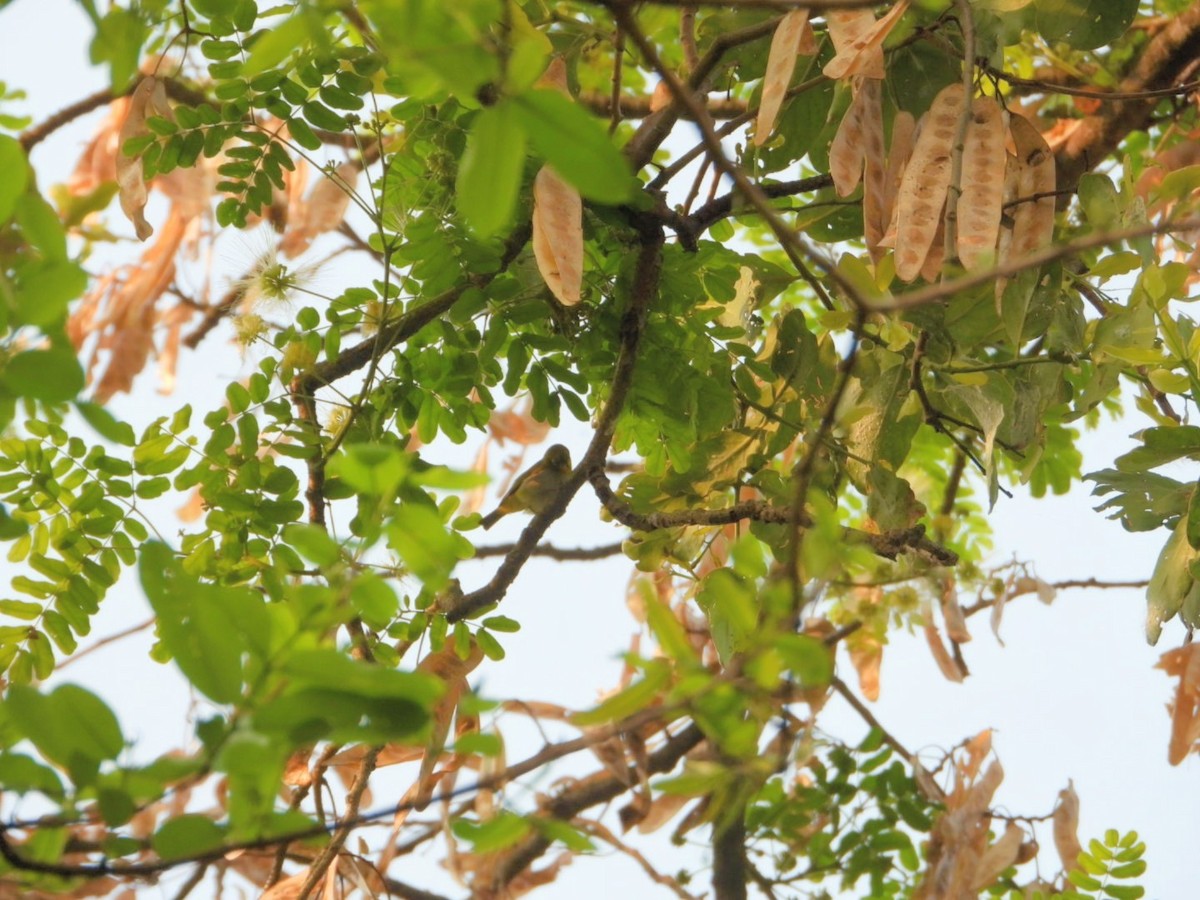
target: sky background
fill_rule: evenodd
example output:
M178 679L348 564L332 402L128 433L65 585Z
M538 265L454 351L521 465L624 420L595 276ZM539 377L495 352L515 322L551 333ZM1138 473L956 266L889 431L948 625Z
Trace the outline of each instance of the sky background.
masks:
M975 639L963 648L972 675L960 686L941 677L921 637L895 636L885 652L881 696L872 711L903 744L930 759L985 727L995 728L994 746L1007 774L997 796L998 807L1016 814L1047 815L1070 778L1082 799L1080 838L1100 837L1106 828L1137 829L1148 844L1147 896L1166 899L1195 896L1195 842L1200 831L1200 762L1193 756L1174 769L1166 761L1172 682L1153 666L1161 652L1182 642L1177 622L1166 629L1157 649L1144 642L1144 601L1141 590L1076 590L1061 593L1051 607L1022 596L1006 610L1000 647L981 615L969 623ZM506 639L507 661L489 667L475 688L493 698L522 697L584 708L617 679L633 626L623 600L631 564L618 558L586 566L532 560L505 601L503 612L521 621L523 631ZM1131 534L1095 512L1085 484L1065 497L1032 500L1018 486L1013 499L1001 498L992 516L996 562L1029 561L1045 581L1086 578L1125 580L1148 578L1167 533ZM90 24L70 0L17 0L0 13L0 80L29 92L24 108L37 121L105 85L108 74L87 64ZM57 677L95 688L118 712L127 735L136 741L129 755L143 761L184 742L191 733L182 714L193 702L173 668L158 666L145 658L152 636L146 631L82 659ZM188 401L199 415L223 403L223 387L248 365L220 334L181 358L176 395L158 396L151 371L144 374L136 398L118 397L110 407L137 428ZM539 898L606 898L620 892L652 897L658 892L626 858L604 854L598 859L579 859ZM60 132L34 150L42 191L67 175L102 111ZM585 491L546 537L559 546L591 546L620 538L621 531L599 521L596 500ZM1134 413L1083 437L1084 472L1102 468L1131 446L1129 435L1147 423ZM146 619L149 608L131 579L106 599L93 630L93 640ZM820 717L824 731L851 739L866 732L861 720L836 696ZM251 236L221 264L236 273L247 266L262 245ZM465 564L460 574L467 590L484 581L495 562ZM1048 824L1039 831L1047 878L1059 868ZM555 435L579 454L591 432L576 424ZM522 523L512 516L492 532L498 542L517 536ZM517 759L523 725L508 720L511 760ZM475 447L456 449L451 462L468 465ZM168 536L176 529L166 509L158 522ZM145 889L145 896L171 896L168 886ZM843 656L840 673L853 685L853 674ZM404 880L422 882L412 869ZM0 816L15 813L6 802Z

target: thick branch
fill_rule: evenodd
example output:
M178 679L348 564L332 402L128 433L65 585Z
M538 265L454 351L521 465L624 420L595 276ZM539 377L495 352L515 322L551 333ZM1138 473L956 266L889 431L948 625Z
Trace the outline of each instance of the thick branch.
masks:
M1118 94L1134 94L1138 99L1125 99L1106 104L1100 112L1083 120L1069 136L1056 155L1059 188L1073 189L1081 176L1107 158L1128 134L1146 128L1159 99L1155 96L1145 97L1143 92L1178 88L1177 83L1194 64L1200 53L1200 3L1194 3L1190 8L1170 20L1149 41L1131 70L1116 89Z

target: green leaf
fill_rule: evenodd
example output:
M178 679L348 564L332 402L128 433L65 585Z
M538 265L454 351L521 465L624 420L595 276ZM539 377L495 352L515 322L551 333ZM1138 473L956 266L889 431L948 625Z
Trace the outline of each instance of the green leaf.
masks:
M22 685L12 685L4 707L15 725L47 759L67 769L78 786L90 784L96 776L101 761L115 759L125 745L116 717L100 698L80 686L66 684L47 694L40 694L36 689Z
M1105 0L1098 2L1091 0L1038 0L1034 7L1034 14L1038 31L1049 41L1063 41L1076 50L1091 50L1112 42L1123 35L1129 27L1137 13L1138 0Z
M580 726L598 725L623 719L645 708L658 697L660 691L670 679L670 664L665 660L654 660L647 664L644 678L605 700L592 710L578 713L570 718L573 723Z
M229 587L200 583L184 571L170 550L163 544L152 542L142 548L139 564L141 580L148 599L156 614L160 639L181 670L197 689L217 703L233 703L241 697L243 678L243 653L249 650L262 658L269 655L268 638L269 623L262 596L249 588Z
M511 846L524 837L533 829L530 823L523 818L505 810L485 823L477 823L462 818L453 823L452 830L456 836L473 844L474 852L481 853L494 852Z
M128 424L120 421L104 407L88 401L77 401L74 405L82 418L98 433L107 440L125 446L133 446L136 442L136 437L132 427Z
M36 791L57 800L63 797L63 788L60 777L51 769L22 754L9 752L0 755L0 784L4 785L5 790L20 794Z
M242 73L247 79L268 69L273 69L285 60L291 53L307 44L310 32L308 16L302 15L295 15L272 27L263 31L258 39L252 45L250 53L242 67Z
M0 224L7 222L15 209L17 198L23 194L28 183L29 169L24 152L19 142L10 136L0 134Z
M1200 459L1200 426L1180 425L1148 428L1140 433L1142 445L1114 460L1119 471L1131 473L1139 473L1182 458Z
M50 403L64 402L73 398L84 385L84 375L75 354L66 349L27 350L12 358L2 373L2 381L13 393Z
M511 102L502 102L482 110L472 121L456 182L457 207L475 232L482 237L492 236L510 223L515 208L525 157L526 136L518 119L518 114Z
M151 838L151 845L158 856L164 859L177 859L201 854L220 847L226 838L226 831L209 817L197 814L186 814L167 820Z
M805 687L828 685L833 678L833 655L830 649L823 641L808 635L789 634L780 636L775 646L788 667Z
M95 36L90 47L92 63L108 63L110 69L112 86L115 93L123 92L136 72L142 49L142 43L147 34L147 29L138 16L129 10L114 6L98 23Z
M614 205L629 201L635 185L626 161L597 119L556 90L535 89L513 98L512 102L531 144L554 168L560 175L575 186L584 197L600 203Z

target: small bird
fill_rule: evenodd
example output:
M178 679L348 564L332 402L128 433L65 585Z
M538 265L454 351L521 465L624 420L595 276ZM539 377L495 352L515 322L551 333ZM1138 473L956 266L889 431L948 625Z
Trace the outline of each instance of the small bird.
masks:
M536 514L543 512L558 493L572 471L572 464L568 448L559 443L548 448L543 458L519 475L495 510L480 520L484 529L489 529L502 517L512 512L529 511Z

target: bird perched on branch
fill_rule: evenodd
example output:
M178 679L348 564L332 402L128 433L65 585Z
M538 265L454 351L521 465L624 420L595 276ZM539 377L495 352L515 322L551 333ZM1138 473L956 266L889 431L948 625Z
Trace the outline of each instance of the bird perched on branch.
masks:
M483 529L489 529L502 517L512 512L529 511L535 514L543 512L557 495L572 471L572 464L568 448L558 443L548 448L543 458L519 475L494 511L481 519Z

